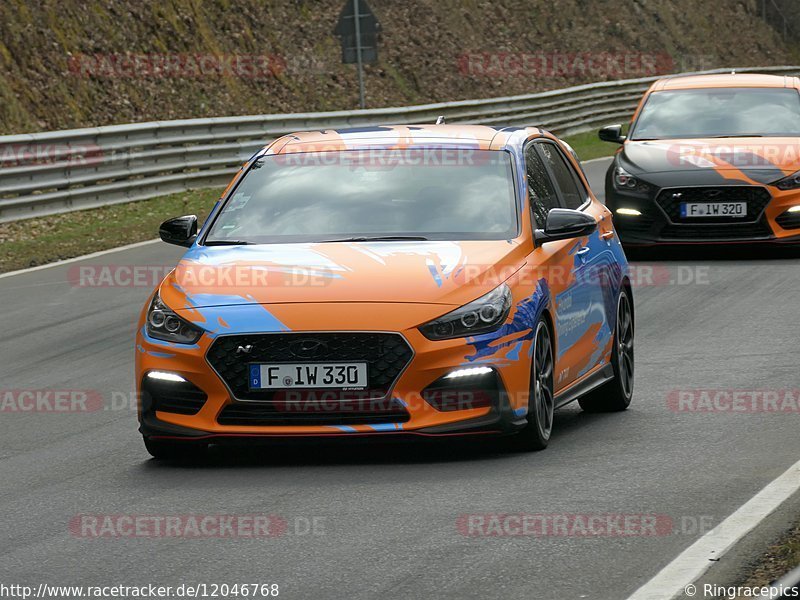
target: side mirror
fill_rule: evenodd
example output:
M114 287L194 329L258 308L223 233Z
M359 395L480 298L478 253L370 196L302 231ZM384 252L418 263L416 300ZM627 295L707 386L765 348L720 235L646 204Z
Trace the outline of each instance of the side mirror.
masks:
M626 140L626 136L622 136L622 125L617 124L604 127L598 131L599 140L621 144Z
M160 225L159 232L161 240L167 243L186 247L190 247L193 243L197 236L198 224L198 219L196 215L188 215L170 219L165 221Z
M597 229L597 221L591 216L578 210L555 208L548 213L544 230L538 228L534 233L535 242L539 245L549 242L588 236Z

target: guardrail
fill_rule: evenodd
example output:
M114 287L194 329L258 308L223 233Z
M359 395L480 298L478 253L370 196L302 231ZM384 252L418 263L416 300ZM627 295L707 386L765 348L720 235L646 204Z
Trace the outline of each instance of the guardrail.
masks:
M631 116L642 94L657 77L603 82L526 95L379 109L163 121L19 135L0 136L0 222L4 222L143 199L184 190L224 185L244 161L271 140L288 132L311 129L329 129L382 124L434 123L439 115L444 115L448 121L495 125L540 125L560 135L576 133ZM759 72L786 75L800 74L800 66L771 67L735 69L739 72ZM700 73L724 73L731 69L719 69Z

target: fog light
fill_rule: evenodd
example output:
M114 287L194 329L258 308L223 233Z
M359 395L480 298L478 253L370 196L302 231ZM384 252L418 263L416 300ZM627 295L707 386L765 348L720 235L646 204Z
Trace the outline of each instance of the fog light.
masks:
M477 367L473 368L469 368L461 369L451 372L443 377L446 379L449 379L472 376L483 375L491 373L493 369L486 367Z
M628 208L619 208L615 210L617 214L629 216L640 216L641 212L637 210Z
M159 371L149 371L146 376L151 379L174 382L185 382L188 381L181 376L175 373Z
M456 370L440 378L423 390L422 398L436 410L442 412L447 412L499 406L499 401L502 387L497 372L491 368L483 366Z
M794 213L800 212L800 205L794 205L785 212Z

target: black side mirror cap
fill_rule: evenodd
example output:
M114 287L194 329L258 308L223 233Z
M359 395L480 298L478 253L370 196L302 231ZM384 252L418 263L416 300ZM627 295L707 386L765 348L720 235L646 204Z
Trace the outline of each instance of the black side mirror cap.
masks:
M161 240L167 243L186 247L190 247L194 242L197 236L198 224L198 219L196 215L187 215L170 219L165 221L160 225L159 232Z
M544 229L535 229L534 236L537 246L548 242L583 237L592 234L597 228L597 221L590 215L578 210L555 208L549 211Z
M622 125L617 124L604 127L598 131L598 136L600 140L610 142L621 144L626 140L626 136L622 135Z

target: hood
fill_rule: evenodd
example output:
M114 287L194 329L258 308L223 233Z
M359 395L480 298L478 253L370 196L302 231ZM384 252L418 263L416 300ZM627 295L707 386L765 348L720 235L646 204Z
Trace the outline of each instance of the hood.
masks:
M695 185L731 182L769 184L800 170L800 138L757 137L742 138L724 138L660 140L656 141L626 141L618 157L620 166L632 174L658 185L675 185L675 173L681 173L686 185Z
M358 302L415 303L460 306L488 292L509 277L523 265L527 252L520 240L444 242L395 242L294 244L211 247L195 246L186 253L176 268L161 284L160 293L164 302L175 310L240 305L292 303Z

